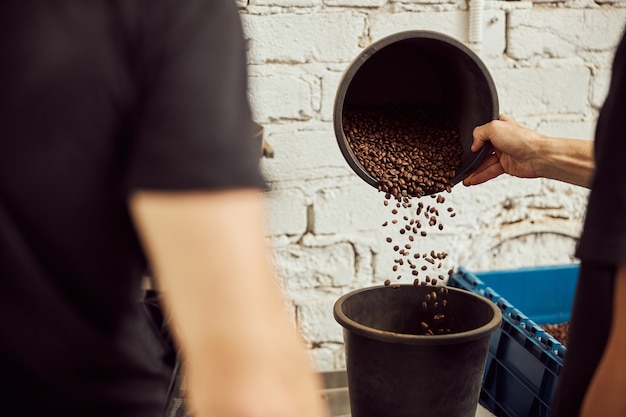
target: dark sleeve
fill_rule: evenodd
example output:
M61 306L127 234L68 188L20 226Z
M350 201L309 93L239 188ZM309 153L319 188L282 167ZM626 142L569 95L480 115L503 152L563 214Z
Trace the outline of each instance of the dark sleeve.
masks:
M261 145L253 141L253 126L247 94L247 75L245 45L240 18L234 0L165 0L149 4L139 26L135 74L139 86L137 96L138 108L134 115L127 174L127 191L138 189L185 190L263 187L263 181L259 168Z
M626 265L626 40L622 39L615 56L609 93L599 116L595 140L595 150L596 170L593 181L582 235L576 253L577 257L584 261L613 264L621 263Z

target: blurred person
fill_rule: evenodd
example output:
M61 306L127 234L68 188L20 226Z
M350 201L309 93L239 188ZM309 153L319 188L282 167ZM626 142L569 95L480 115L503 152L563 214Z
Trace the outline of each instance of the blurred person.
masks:
M481 184L504 173L522 178L544 177L590 188L587 210L582 233L576 249L576 255L581 261L577 288L570 323L567 352L551 408L551 417L626 417L626 287L626 173L624 162L626 150L626 41L623 37L615 55L609 92L598 119L594 141L549 137L524 127L505 115L474 130L473 152L481 149L487 141L491 141L494 150L464 182L466 186Z
M142 292L142 278L150 268L156 277L183 360L190 409L195 417L323 417L325 410L305 347L286 313L265 246L264 181L258 166L261 145L253 142L251 111L248 101L245 45L237 8L233 0L7 0L0 3L0 395L3 411L16 415L138 417L161 416L172 372L162 359L164 353L138 302Z

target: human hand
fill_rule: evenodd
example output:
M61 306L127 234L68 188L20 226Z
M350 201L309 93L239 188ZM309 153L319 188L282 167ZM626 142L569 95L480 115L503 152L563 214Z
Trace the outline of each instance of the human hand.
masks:
M469 175L462 183L467 186L481 184L504 173L522 178L535 178L540 176L536 168L537 160L537 151L544 136L533 130L522 126L510 117L501 114L499 119L475 128L473 133L474 139L471 149L474 153L479 151L487 141L491 141L494 151L486 157L476 170Z

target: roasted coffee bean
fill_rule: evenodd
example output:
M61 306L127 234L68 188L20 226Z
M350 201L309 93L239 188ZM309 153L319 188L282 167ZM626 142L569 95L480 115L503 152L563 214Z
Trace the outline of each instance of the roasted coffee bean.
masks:
M562 322L564 323L550 324L546 324L541 327L563 345L567 346L569 330L569 322Z
M386 240L388 243L391 243L393 239L391 237L387 237Z
M387 278L384 282L384 283L385 286L389 286L391 283L392 282L388 279Z
M428 305L426 301L423 301L421 305L422 309L422 311L427 312L428 308Z
M420 326L425 330L429 328L428 324L426 322L422 321L421 323L420 321Z

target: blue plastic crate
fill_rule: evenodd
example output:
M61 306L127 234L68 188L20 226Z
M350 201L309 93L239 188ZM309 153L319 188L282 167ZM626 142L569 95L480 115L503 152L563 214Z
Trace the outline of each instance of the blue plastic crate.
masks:
M448 285L465 289L484 296L498 305L503 313L502 325L492 336L480 396L480 403L497 416L514 417L547 417L567 348L543 330L541 325L569 322L579 270L577 264L472 273L461 267L450 276Z

